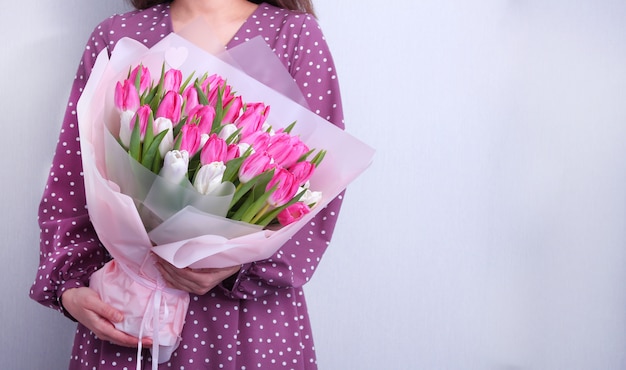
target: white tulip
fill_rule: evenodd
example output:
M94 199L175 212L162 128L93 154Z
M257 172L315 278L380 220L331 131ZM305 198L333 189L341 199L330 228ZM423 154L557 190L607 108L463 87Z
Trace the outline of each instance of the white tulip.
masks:
M189 154L186 150L181 151L173 150L166 153L163 166L159 174L166 179L176 184L180 184L187 176L189 161Z

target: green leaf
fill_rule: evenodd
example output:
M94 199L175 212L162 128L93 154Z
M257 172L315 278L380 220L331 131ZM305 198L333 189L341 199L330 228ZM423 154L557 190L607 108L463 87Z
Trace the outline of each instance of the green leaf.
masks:
M195 71L191 73L183 83L180 88L179 90L179 94L183 94L186 88L195 74Z
M181 145L182 141L182 135L178 134L179 135L175 136L176 138L175 142L173 146L173 150L180 150Z
M241 198L249 192L257 183L262 182L267 184L268 180L265 179L269 176L270 180L273 175L274 170L270 170L262 173L254 177L249 181L245 183L240 184L237 188L234 195L229 207L229 210L233 208L237 204ZM254 194L251 194L252 199L255 199Z
M153 127L154 121L152 113L150 113L144 137L142 146L143 148L142 153L142 157L144 157L153 140L154 140L154 131Z
M266 204L269 197L274 193L280 184L277 184L257 198L244 213L240 221L251 223L252 220Z
M156 95L156 91L155 89L151 87L151 88L146 90L142 95L140 98L140 101L141 105L150 105L151 109L153 106L153 102L155 99Z
M231 160L226 163L226 167L223 176L223 182L234 182L237 177L240 168L243 162L247 156L240 156L242 157L235 158Z
M319 166L324 158L327 152L326 150L320 150L317 154L311 161L311 163L315 165L316 167Z
M223 106L223 102L222 95L225 89L218 87L217 90L217 101L215 107L215 116L213 122L212 121L211 133L218 133L221 128L221 124L223 120L225 113Z
M136 77L134 83L135 83L135 87L137 91L140 91L141 80L142 70L142 64L139 64L138 68L137 66L137 72ZM130 72L129 75L130 77Z
M164 130L157 135L151 142L149 146L144 143L144 148L149 147L146 149L144 149L144 154L141 162L143 166L151 170L154 168L154 163L158 156L160 159L159 146L161 142L167 133L167 130Z
M194 156L189 159L188 172L188 177L192 183L195 177L195 175L202 165L201 162L200 158L201 154L201 151L196 152Z
M159 174L161 169L163 166L163 158L162 158L159 150L157 150L155 154L154 159L152 163L152 166L151 171L157 174Z
M243 215L247 209L251 206L254 201L253 197L250 196L246 198L245 197L244 201L238 209L229 217L234 220L240 221Z
M181 130L183 126L187 123L188 118L189 117L185 116L179 121L179 123L174 126L173 129L173 135L174 137L178 137Z
M238 137L242 130L242 128L239 128L229 136L225 141L229 145L234 143L236 142Z
M207 97L203 90L202 91L201 85L199 81L196 81L194 85L198 95L198 100L200 104L205 105L209 105L209 102Z
M283 130L285 132L290 134L292 130L296 124L297 121L295 121L293 122Z
M314 152L314 149L311 150L304 154L300 157L298 158L297 162L301 162L306 160L308 156Z
M135 122L131 135L129 148L129 152L130 156L141 163L141 153L142 149L141 136L139 118L137 115Z

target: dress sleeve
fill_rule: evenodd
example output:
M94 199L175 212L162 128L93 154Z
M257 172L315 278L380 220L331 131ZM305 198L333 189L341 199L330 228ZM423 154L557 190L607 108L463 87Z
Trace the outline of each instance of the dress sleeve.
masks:
M105 36L109 20L101 23L93 32L86 46L74 80L47 182L39 207L38 220L40 228L40 261L36 278L30 290L30 297L44 305L58 310L64 313L60 301L61 293L70 288L87 286L90 275L102 266L108 258L107 252L100 243L88 215L85 196L76 108L77 103L89 76L98 53L108 45Z
M230 297L240 299L251 299L270 294L280 289L299 287L310 280L330 242L337 219L343 195L343 192L287 242L281 248L274 256L266 260L243 265L239 273L231 284L224 283L220 286ZM309 105L309 109L343 129L344 125L339 86L332 57L322 32L316 20L309 16L301 16L304 18L300 32L291 37L297 40L288 48L293 48L294 54L290 60L288 67L290 72L301 89Z

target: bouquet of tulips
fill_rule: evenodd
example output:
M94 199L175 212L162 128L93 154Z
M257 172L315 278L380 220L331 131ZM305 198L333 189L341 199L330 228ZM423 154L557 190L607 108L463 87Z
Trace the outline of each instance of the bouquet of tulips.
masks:
M299 90L282 66L271 69L272 74L264 81L280 82L280 86L271 87L249 73L258 65L264 65L263 75L277 58L262 39L253 39L231 50L234 61L208 53L176 34L170 34L150 49L131 39L120 39L109 58L106 51L99 54L77 107L86 196L90 219L102 244L114 258L90 277L90 285L103 301L124 312L124 321L115 324L118 329L137 337L152 337L153 367L166 360L178 346L189 300L188 293L167 287L155 264L154 253L178 268L218 268L262 260L270 257L372 163L372 149L301 105L288 93ZM246 66L246 60L253 60L255 64Z
M235 189L226 211L209 207L203 210L234 220L266 227L277 222L284 226L293 223L309 212L321 199L322 193L310 189L309 180L325 155L325 150L313 151L296 135L290 133L296 123L276 130L266 121L271 107L261 102L245 102L221 76L205 74L194 79L192 74L184 80L182 71L172 68L167 70L163 67L158 80L152 81L150 69L140 64L128 73L127 78L116 83L114 99L116 108L120 115L119 142L132 158L151 171L179 187L159 187L156 199L175 204L174 212L190 204L198 205L193 199L224 193L225 184L232 183ZM198 192L193 197L185 197L186 201L170 201L184 193L180 188L189 188L191 185Z

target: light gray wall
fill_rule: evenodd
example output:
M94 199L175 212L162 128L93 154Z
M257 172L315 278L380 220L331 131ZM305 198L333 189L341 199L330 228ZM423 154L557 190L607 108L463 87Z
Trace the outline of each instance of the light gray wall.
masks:
M626 369L626 290L622 287L626 277L626 66L626 3L620 0L434 1L392 0L388 2L316 0L318 12L339 70L348 130L379 150L372 167L350 187L333 243L307 291L321 369ZM2 43L0 103L8 147L0 157L7 175L3 177L0 263L3 293L1 358L8 369L65 369L74 328L70 322L28 300L27 293L37 265L38 241L35 214L73 75L86 38L97 21L124 7L120 1L81 0L14 2L2 1Z
M0 157L1 165L7 172L2 176L0 236L2 240L0 251L1 290L0 319L2 326L0 337L0 368L15 370L44 369L48 370L67 369L75 325L59 314L36 303L28 298L30 286L35 277L39 259L38 244L37 207L44 187L73 79L88 36L98 22L114 12L126 9L121 1L75 0L51 1L44 0L20 1L0 0L0 7L3 20L0 24L0 34L4 38L0 44L0 68L2 79L0 98L2 132L6 135L5 146Z

